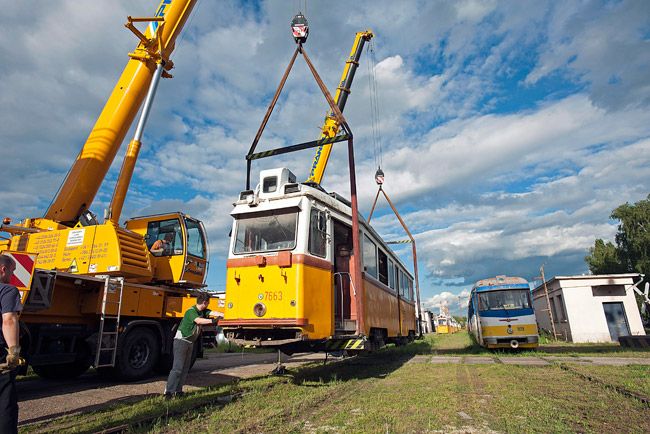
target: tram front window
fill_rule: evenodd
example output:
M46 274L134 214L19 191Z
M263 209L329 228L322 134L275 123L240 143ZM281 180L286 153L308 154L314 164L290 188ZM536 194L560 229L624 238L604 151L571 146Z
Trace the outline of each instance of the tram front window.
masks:
M510 290L494 291L479 293L479 310L498 310L527 309L531 308L529 290L524 289L520 290Z
M295 249L296 243L297 217L297 212L279 214L268 214L258 215L251 217L242 216L237 219L236 230L236 237L234 249L234 254L240 254Z

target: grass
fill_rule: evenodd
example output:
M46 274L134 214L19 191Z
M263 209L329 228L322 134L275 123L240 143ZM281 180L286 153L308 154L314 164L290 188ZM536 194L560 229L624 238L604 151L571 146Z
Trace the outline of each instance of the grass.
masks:
M418 355L495 355L474 345L464 332L453 335L432 335L404 347L390 347L371 354L327 364L312 364L293 370L284 376L263 376L193 393L181 399L168 401L155 397L132 404L125 404L80 416L73 416L27 427L26 432L92 432L122 424L137 432L184 432L189 426L193 432L274 432L283 433L306 432L577 432L650 432L650 408L640 400L620 392L623 388L641 396L650 396L650 366L588 366L572 364L567 369L557 363L545 366L433 364ZM580 347L570 347L570 354L580 354ZM225 402L224 396L236 397L232 402ZM650 352L635 352L649 358ZM533 355L545 355L542 350Z
M451 335L441 335L433 334L427 336L432 345L432 351L437 355L464 356L488 356L501 355L511 357L533 357L558 356L577 357L581 356L610 357L650 357L650 350L644 350L622 347L616 343L587 343L579 344L545 338L536 350L518 349L520 350L500 349L490 350L482 347L475 343L467 332L462 331Z

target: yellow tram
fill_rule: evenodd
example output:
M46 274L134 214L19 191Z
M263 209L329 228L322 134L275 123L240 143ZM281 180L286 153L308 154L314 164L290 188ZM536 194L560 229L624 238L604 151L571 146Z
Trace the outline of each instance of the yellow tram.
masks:
M352 242L351 204L335 193L327 193L320 188L296 182L295 176L286 168L261 171L257 189L242 191L231 213L234 219L227 266L225 319L220 322L228 338L240 344L277 347L286 353L306 351L362 350L381 347L386 342L402 343L414 338L416 331L416 311L412 275L376 232L361 218L359 223L363 267L362 288L355 288L350 274ZM361 294L363 306L362 331L357 324L357 291Z

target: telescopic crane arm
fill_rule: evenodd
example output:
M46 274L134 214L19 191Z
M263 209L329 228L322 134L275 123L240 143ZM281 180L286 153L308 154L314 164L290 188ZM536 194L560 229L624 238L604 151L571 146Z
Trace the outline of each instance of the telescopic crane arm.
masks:
M140 42L135 50L129 54L130 58L75 162L69 171L63 184L45 214L42 224L49 227L52 222L65 226L74 226L78 221L81 214L90 207L120 147L123 140L144 100L156 71L164 77L172 77L164 71L174 67L169 57L174 48L176 40L197 0L162 0L157 10L154 18L130 18L126 25L138 38ZM143 34L132 24L139 22L151 22Z
M374 35L369 29L365 31L356 33L354 42L349 56L346 62L345 67L335 94L334 101L342 113L344 110L353 80L358 67L361 54L366 41L370 41ZM318 148L314 157L307 182L321 183L331 151L332 144L326 144ZM333 113L329 113L326 118L322 130L321 138L331 138L336 136L340 126Z

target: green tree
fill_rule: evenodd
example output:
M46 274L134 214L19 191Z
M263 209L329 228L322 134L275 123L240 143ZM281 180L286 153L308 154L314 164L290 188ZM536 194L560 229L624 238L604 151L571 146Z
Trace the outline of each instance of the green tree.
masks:
M632 205L626 203L613 210L611 218L620 221L615 239L616 243L615 247L610 241L606 243L601 239L597 239L594 246L589 251L589 255L585 259L591 272L595 274L607 274L629 272L638 272L650 277L650 193L647 198L639 201Z
M619 221L618 230L615 238L616 246L610 242L605 243L602 239L597 239L594 246L589 251L589 255L585 259L591 272L595 274L610 274L630 272L644 274L646 283L650 277L650 193L646 199L639 201L632 205L626 203L613 210L611 218ZM644 303L643 298L635 294L639 307ZM650 321L650 313L646 313L643 319L646 324Z
M589 248L589 255L585 257L587 263L592 274L608 274L623 273L627 271L619 260L616 246L610 242L605 243L602 239L596 239L594 247Z
M620 206L613 211L611 217L620 221L616 238L618 256L620 261L627 271L642 273L647 275L650 271L650 193L646 199L638 202L633 205L626 203Z

